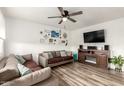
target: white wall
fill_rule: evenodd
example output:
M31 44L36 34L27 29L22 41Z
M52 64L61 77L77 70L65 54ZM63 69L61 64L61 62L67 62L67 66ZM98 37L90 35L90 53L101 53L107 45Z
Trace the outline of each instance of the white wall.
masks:
M0 39L0 61L4 56L4 40L2 39Z
M4 46L5 32L5 20L1 10L0 11L0 61L4 56Z
M103 23L87 27L83 28L73 31L72 30L70 42L71 42L71 49L74 50L72 49L76 50L75 49L77 50L80 44L83 44L84 46L84 47L88 45L95 45L99 47L100 46L102 46L106 44L110 45L110 48L112 52L113 50L112 55L118 55L120 54L124 56L124 42L123 44L124 40L124 18L120 18L122 19L119 19ZM99 30L101 29L104 29L105 31L105 36L106 42L104 43L96 43L96 44L94 43L84 44L83 35L84 32Z
M85 48L88 45L94 45L99 47L103 47L104 44L106 44L110 45L111 55L111 56L116 55L120 55L124 56L124 18L120 18L120 19L115 20L99 24L90 26L88 27L83 28L73 31L72 30L70 42L71 44L71 50L73 51L77 51L78 48L80 44L83 44ZM106 42L101 44L102 43L92 44L94 43L88 44L84 44L83 35L82 33L85 32L98 30L100 29L105 29L105 36Z
M3 39L5 39L5 19L3 15L1 9L0 12L0 37Z
M44 44L46 43L41 44L40 41L41 36L40 31L44 31L44 29L59 29L51 26L48 26L32 22L28 21L15 19L11 18L6 18L6 22L7 26L6 24L7 29L6 38L6 49L5 47L6 55L7 55L11 53L18 54L22 54L20 55L25 54L32 53L35 60L37 61L38 52L39 53L43 52L41 51L57 50L67 50L70 48L67 46L63 45L59 44L61 45L55 44L57 45L49 44ZM62 28L62 32L66 32L65 31L68 33L69 32L65 30L63 29Z
M95 45L99 47L103 47L104 44L106 44L110 45L111 55L111 56L116 55L120 55L120 53L123 57L124 55L124 18L122 18L115 20L99 24L95 25L94 25L76 30L72 31L73 32L65 31L68 32L69 40L69 45L67 46L62 45L42 44L40 42L40 31L44 30L45 28L50 29L59 29L54 27L48 26L47 26L32 22L21 20L9 18L6 18L6 24L7 29L6 38L6 55L11 54L9 53L20 54L25 54L32 53L34 57L34 58L37 62L37 55L43 51L56 50L70 50L78 52L77 51L77 50L80 44L83 44L84 46L84 47L88 45ZM84 44L83 41L83 32L94 31L94 30L98 30L101 29L105 29L105 34L106 42L101 44L102 43L92 44ZM64 31L66 30L61 30Z

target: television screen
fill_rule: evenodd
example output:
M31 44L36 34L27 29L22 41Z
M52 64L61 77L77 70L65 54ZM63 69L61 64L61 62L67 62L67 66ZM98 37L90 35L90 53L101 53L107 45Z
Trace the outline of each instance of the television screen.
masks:
M105 42L104 31L105 30L98 30L96 31L95 31L83 33L84 41L84 43L101 43Z

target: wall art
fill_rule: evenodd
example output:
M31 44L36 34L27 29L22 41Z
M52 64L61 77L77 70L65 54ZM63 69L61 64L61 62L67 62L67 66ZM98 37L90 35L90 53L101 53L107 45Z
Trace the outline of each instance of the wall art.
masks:
M60 34L59 32L55 31L51 31L51 37L55 38L59 38Z
M67 39L65 38L67 38L67 33L63 33L63 38Z
M54 40L51 38L49 39L49 43L53 43Z
M63 44L67 46L68 42L67 41L67 34L65 31L63 34L61 30L49 30L45 29L44 31L40 31L41 36L40 43L44 43L43 42L50 44Z

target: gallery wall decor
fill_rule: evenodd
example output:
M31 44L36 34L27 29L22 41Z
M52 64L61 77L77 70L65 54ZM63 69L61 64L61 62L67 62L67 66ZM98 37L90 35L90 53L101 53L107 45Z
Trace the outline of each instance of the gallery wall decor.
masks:
M60 34L60 33L53 30L52 32L51 30L51 37L55 38L59 38Z
M63 33L63 36L66 40L67 36L67 33Z
M62 44L66 46L68 45L67 34L66 32L62 32L61 30L49 30L45 29L44 31L40 31L41 37L40 39L40 43L44 43L53 44Z

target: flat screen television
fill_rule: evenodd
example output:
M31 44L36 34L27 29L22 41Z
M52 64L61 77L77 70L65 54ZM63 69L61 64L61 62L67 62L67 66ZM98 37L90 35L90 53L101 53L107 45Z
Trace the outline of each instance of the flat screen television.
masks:
M104 30L98 30L96 31L95 31L83 33L84 41L84 43L104 43L105 41L105 39Z

